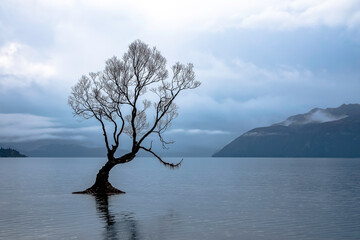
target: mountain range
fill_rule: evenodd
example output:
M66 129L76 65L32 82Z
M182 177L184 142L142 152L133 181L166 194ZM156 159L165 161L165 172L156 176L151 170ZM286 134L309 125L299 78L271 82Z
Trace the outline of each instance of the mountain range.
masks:
M25 142L1 143L0 145L10 148L16 149L27 156L32 157L106 157L106 147L91 147L85 146L80 143L75 141L61 140L56 140L52 139L50 140L41 140Z
M107 153L105 145L103 146L90 146L83 142L74 140L58 139L47 139L45 140L36 140L30 141L16 142L0 143L0 146L7 148L17 149L19 151L29 157L53 157L57 158L72 157L106 157ZM183 152L168 152L163 150L158 153L165 157L175 157L184 156ZM137 155L139 157L152 157L153 155L149 153L144 151L140 151ZM122 149L118 149L116 153L117 156L120 156L128 152L130 150Z
M265 127L261 127L253 129L245 133L234 140L212 156L215 157L360 157L360 104L344 104L337 108L325 108L327 109L316 108L304 114L300 114L289 117L284 121Z

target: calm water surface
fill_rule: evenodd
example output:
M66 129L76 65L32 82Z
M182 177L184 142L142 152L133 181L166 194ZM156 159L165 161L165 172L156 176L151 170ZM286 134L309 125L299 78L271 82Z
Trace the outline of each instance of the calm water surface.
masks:
M267 159L245 158L186 158L179 170L170 170L162 166L154 158L139 158L127 164L115 167L111 173L111 184L128 193L101 199L85 195L74 195L70 192L83 190L91 185L99 168L104 163L104 159L91 158L87 159L32 158L18 159L2 159L0 161L0 239L360 239L360 159ZM166 159L173 162L179 159Z

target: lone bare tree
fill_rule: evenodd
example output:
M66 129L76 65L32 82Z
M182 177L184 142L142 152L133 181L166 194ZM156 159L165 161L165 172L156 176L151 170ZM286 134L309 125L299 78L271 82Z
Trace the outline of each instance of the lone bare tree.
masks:
M170 79L166 65L166 60L155 47L151 48L139 39L130 44L128 50L121 59L113 57L106 61L105 69L101 72L91 73L87 76L83 75L74 87L68 99L68 103L72 107L74 115L86 119L95 118L101 125L107 152L107 162L99 171L93 186L84 191L74 193L107 194L125 193L111 186L108 180L110 171L114 166L132 161L140 149L148 152L155 156L162 164L171 168L179 167L182 160L176 164L166 162L152 150L152 143L143 143L151 135L157 136L164 147L173 142L164 140L163 134L169 127L171 123L177 116L177 107L173 100L184 90L197 88L200 84L195 78L192 64L175 63L171 68L172 74ZM119 157L114 156L119 148L120 144L119 138L122 134L127 134L132 142L131 151Z

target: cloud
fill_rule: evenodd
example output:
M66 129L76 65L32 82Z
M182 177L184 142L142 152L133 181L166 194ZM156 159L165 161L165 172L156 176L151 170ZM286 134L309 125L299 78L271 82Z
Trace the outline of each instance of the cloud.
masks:
M153 29L179 30L202 31L217 31L231 27L258 28L281 29L289 29L301 27L308 27L321 26L334 27L341 26L352 27L360 22L357 21L360 8L360 3L356 0L344 0L340 1L336 0L272 0L240 1L232 0L222 1L218 0L198 1L185 0L181 1L169 1L157 0L149 2L150 1L106 1L106 5L101 1L90 1L89 5L98 8L108 11L126 9L132 14L140 16L146 27Z
M190 60L184 56L184 52L192 51L192 41L209 32L215 32L220 33L224 30L242 28L265 29L290 29L302 27L325 26L341 26L355 28L360 24L360 7L356 0L335 1L303 0L288 1L280 0L254 1L239 1L235 0L223 1L218 0L202 1L164 1L160 0L150 1L132 1L128 0L114 1L110 0L102 1L91 0L87 1L68 0L64 1L49 1L43 0L26 2L14 0L3 2L4 13L0 20L0 32L7 43L1 47L0 64L0 84L1 88L10 87L28 86L33 83L40 84L45 84L50 82L55 85L61 94L67 94L70 88L82 74L103 69L105 60L113 55L121 56L129 43L135 39L140 38L152 45L156 45L168 59L170 64L180 59ZM31 32L23 31L25 27L29 29L36 29L40 34L35 37Z
M229 132L220 130L213 130L195 129L182 129L178 128L176 129L172 129L168 131L168 134L178 133L193 134L201 134L214 135L225 134L229 134Z
M347 115L335 115L330 112L329 112L325 109L317 108L305 114L300 115L296 115L288 118L284 121L278 124L281 125L287 126L292 125L303 125L311 123L323 123L327 122L336 121L347 117Z
M360 6L358 0L266 0L246 1L230 0L224 1L218 0L196 1L188 0L176 1L155 0L151 1L141 0L134 1L128 0L91 0L85 1L77 0L57 1L38 0L35 5L32 0L27 2L13 0L4 2L6 9L12 10L23 18L39 25L45 22L59 29L63 27L78 29L71 33L76 37L101 26L100 34L91 34L96 39L105 37L101 33L111 31L113 36L127 31L127 35L121 34L125 39L130 35L147 36L151 33L170 35L176 36L175 41L180 36L190 38L196 33L203 32L216 32L231 28L289 29L301 27L325 26L330 27L342 26L355 28L359 23L359 14ZM103 24L104 20L112 24ZM136 26L136 30L130 28Z
M315 107L336 107L344 103L355 103L360 101L355 89L360 88L360 82L355 77L334 74L330 75L321 71L313 71L300 66L296 67L284 65L278 65L274 67L265 67L237 58L230 60L217 58L213 55L197 53L192 58L196 67L197 79L203 83L196 91L186 92L176 100L180 107L181 123L175 128L184 129L190 129L194 126L200 126L205 129L220 129L224 131L240 133L255 127L268 125L282 121L288 116L308 111Z
M191 106L193 101L198 103L207 102L206 98L211 98L215 101L203 108L213 108L218 109L218 106L214 106L214 102L230 104L232 100L236 100L238 106L249 107L258 107L262 105L267 107L272 103L276 105L278 101L270 101L269 98L279 96L289 95L295 93L292 91L288 92L289 89L295 90L299 88L308 88L319 87L325 82L320 79L316 79L315 73L308 69L300 67L297 68L292 66L280 65L274 68L268 68L262 67L251 62L245 61L239 58L235 58L231 60L221 59L209 54L198 53L192 56L195 63L197 78L203 83L195 93L200 97L193 96L195 100L189 97L181 98L182 104ZM263 103L256 104L260 99L264 99Z
M241 28L274 29L283 30L300 28L301 27L316 27L320 26L333 27L339 27L344 26L348 28L354 28L359 25L360 3L356 0L345 0L341 1L333 0L329 0L325 1L321 0L295 0L293 1L286 1L262 10L258 12L244 17L245 16L234 17L234 21L238 21L237 26Z
M81 140L85 139L84 134L101 131L98 126L94 126L78 128L67 128L58 123L53 119L48 117L40 116L29 114L8 114L0 113L0 142L20 142L33 140L50 139L68 139Z
M4 45L0 48L0 73L3 77L0 77L0 84L3 88L8 87L12 87L27 86L33 82L37 83L41 83L48 80L48 79L56 74L56 68L49 63L43 62L42 60L38 61L36 59L36 51L30 47L20 43L16 42L12 42Z
M89 11L96 9L100 12L108 14L119 13L126 19L126 18L139 22L143 30L176 32L219 31L230 28L238 27L243 28L290 29L302 27L312 27L321 26L334 27L343 26L353 28L359 25L359 16L360 5L357 0L284 0L268 0L246 1L229 0L225 1L216 0L200 1L185 0L181 1L173 1L155 0L150 2L145 0L133 1L114 1L110 0L104 1L93 0L91 1L76 1L67 1L64 3L61 1L39 1L45 6L51 8L78 9L80 6Z

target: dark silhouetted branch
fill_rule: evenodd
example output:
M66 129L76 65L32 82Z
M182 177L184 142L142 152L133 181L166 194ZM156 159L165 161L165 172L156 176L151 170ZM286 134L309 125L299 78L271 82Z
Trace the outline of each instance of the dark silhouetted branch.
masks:
M150 149L140 146L140 148L148 152L149 152L155 156L161 163L167 167L171 168L172 169L180 167L182 163L183 159L179 162L176 164L165 162L165 161L160 158L162 157L160 157Z

